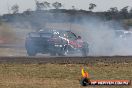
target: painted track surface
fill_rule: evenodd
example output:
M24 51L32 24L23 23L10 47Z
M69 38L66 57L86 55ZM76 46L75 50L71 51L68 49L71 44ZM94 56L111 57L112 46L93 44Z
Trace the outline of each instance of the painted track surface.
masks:
M33 63L44 64L48 63L57 64L86 64L101 63L131 63L132 61L132 56L111 56L113 57L108 56L92 57L28 57L24 56L20 57L15 57L16 56L12 57L0 57L0 63L6 63L4 64L8 63L12 63L25 64L29 64Z

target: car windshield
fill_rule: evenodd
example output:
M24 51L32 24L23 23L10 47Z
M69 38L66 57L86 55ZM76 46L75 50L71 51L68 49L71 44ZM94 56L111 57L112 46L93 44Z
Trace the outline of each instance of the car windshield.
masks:
M61 32L60 35L62 37L64 37L70 40L76 40L77 38L77 37L74 33L67 31L63 31L65 32Z

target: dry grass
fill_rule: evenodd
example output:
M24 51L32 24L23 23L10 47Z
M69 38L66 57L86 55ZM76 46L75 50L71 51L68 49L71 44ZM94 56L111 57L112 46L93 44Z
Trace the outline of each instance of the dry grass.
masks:
M89 71L91 80L92 79L132 79L132 63L126 64L128 63L118 64L108 64L101 63L97 64L89 65L75 64L0 64L0 88L82 88L79 83L79 80L81 76L80 69L81 67L85 67L85 69ZM118 86L111 86L111 88L131 88L132 86L122 86L124 87ZM95 86L98 88L109 88L109 86ZM92 85L91 87L87 87L89 88L93 88Z
M20 49L18 48L0 48L0 56L26 56L27 54L26 55L26 50L21 48Z

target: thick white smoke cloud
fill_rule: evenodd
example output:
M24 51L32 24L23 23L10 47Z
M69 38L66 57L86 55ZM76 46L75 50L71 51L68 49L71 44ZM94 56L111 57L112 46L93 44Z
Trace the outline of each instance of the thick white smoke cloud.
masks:
M121 30L123 30L123 28L115 22L114 21L108 22L101 21L101 20L96 18L92 18L89 20L83 19L82 26L84 27L81 32L81 35L85 41L88 41L89 45L89 51L90 49L89 54L91 56L108 56L121 55L119 56L126 55L132 55L132 35L131 33L128 37L127 34L124 34L124 37L121 37L118 35L116 33L118 29Z
M83 40L88 42L89 44L89 56L108 56L121 55L119 56L128 55L132 55L132 33L129 34L131 35L126 34L122 35L125 37L120 37L120 36L116 34L116 30L123 30L123 26L122 28L121 25L117 24L119 23L115 21L106 21L102 20L97 17L88 17L82 16L81 19L77 20L78 18L75 17L74 21L70 22L69 23L67 20L71 19L71 17L69 15L65 14L59 14L62 15L60 19L61 19L65 20L63 23L63 21L57 22L60 20L53 15L49 13L50 14L45 14L44 17L43 16L38 19L39 16L38 15L35 21L35 22L28 24L30 23L25 22L26 26L27 24L29 28L27 28L27 26L24 28L19 27L24 25L20 24L13 24L16 26L12 29L14 33L12 34L15 35L15 39L17 36L17 38L21 44L24 44L25 40L24 40L28 33L32 31L36 31L33 29L33 25L34 25L39 22L41 24L45 26L44 27L44 28L61 29L70 29L70 27L72 31L79 35L81 35ZM45 20L44 23L41 19L40 21L40 18L45 18L45 17L49 17L50 19L55 20L55 22L53 21L52 23ZM41 27L43 27L43 26L38 26L38 28ZM57 17L59 16L57 15L56 15ZM65 21L67 22L65 24ZM9 36L8 34L7 36ZM25 55L24 53L23 55ZM35 20L35 17L34 18Z

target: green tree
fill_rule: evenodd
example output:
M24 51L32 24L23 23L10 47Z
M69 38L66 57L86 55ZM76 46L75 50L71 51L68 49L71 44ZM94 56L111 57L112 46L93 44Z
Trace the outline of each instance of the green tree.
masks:
M72 9L75 10L76 10L75 6L72 6Z
M107 11L113 13L118 13L118 11L117 7L112 7Z
M50 8L50 3L46 1L44 1L43 4L45 9Z
M30 15L30 12L33 11L29 8L25 11L26 15Z
M90 3L89 6L89 10L92 11L96 6L96 4Z
M128 12L128 7L130 6L125 6L127 7L123 7L120 12L123 13L127 14Z
M58 2L55 2L51 5L56 9L58 9L62 7L62 4Z
M19 6L16 4L12 6L11 9L14 15L15 14L19 12Z
M37 11L42 10L43 10L44 6L44 4L36 0L35 0L36 2L36 9Z
M129 13L128 8L130 6L125 6L127 7L123 7L120 11L121 16L122 14L122 18L123 18L127 19L129 17Z
M121 17L118 15L118 11L119 12L117 7L112 7L106 12L108 12L110 13L106 15L107 19L119 19Z
M132 7L129 12L132 14Z

